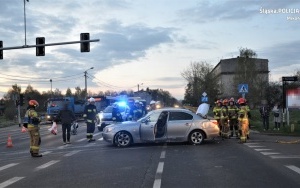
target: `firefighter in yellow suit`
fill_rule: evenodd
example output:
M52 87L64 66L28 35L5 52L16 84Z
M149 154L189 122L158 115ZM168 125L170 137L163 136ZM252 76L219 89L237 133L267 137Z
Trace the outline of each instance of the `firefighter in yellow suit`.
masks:
M27 127L30 137L30 152L32 157L42 157L41 153L40 155L39 153L40 145L41 141L39 129L40 129L39 125L40 121L38 114L35 109L39 106L38 102L35 100L30 100L28 104L30 104L29 105L25 114L24 123L24 127Z
M246 105L246 100L244 98L240 98L239 100L238 98L238 104L240 105L238 115L239 128L240 136L240 142L242 143L247 141L247 139L249 132L249 124L248 113L248 109Z
M221 130L221 125L220 121L221 111L222 102L219 100L218 99L215 103L215 107L213 108L214 118L216 120L217 120L220 130Z
M229 118L228 109L228 99L224 99L222 102L222 106L220 112L220 120L221 134L222 138L230 138L229 124L228 122Z

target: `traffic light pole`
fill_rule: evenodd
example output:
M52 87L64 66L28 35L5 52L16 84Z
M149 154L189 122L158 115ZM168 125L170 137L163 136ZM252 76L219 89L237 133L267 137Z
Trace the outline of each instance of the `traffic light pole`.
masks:
M21 46L9 47L0 48L0 50L10 50L17 49L32 48L37 47L52 46L60 45L73 44L79 43L92 42L98 42L101 40L99 39L93 39L91 40L72 41L68 42L52 43L45 44L35 45L25 45Z

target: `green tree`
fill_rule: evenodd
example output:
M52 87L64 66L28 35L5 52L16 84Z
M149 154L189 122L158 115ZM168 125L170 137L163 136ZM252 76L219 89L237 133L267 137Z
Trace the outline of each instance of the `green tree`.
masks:
M68 97L72 97L73 96L72 92L70 88L69 87L66 91L66 92L65 96Z

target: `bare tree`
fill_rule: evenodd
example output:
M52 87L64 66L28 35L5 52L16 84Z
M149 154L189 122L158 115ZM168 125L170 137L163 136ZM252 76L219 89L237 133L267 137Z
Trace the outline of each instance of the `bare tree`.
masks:
M185 103L188 103L194 106L198 106L201 101L200 100L203 92L206 92L208 95L209 100L210 98L210 103L213 103L216 97L219 93L219 87L217 79L211 73L213 68L212 65L211 65L206 62L195 62L190 64L190 67L189 67L181 73L182 77L186 79L187 83L184 100Z

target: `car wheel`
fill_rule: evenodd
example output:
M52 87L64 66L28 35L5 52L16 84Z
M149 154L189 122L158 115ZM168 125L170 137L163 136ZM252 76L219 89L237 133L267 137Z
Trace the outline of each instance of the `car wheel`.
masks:
M114 143L116 146L123 147L129 147L127 146L131 145L132 141L132 137L131 136L128 132L124 131L120 131L122 132L118 132L115 136L114 139Z
M197 145L199 145L203 143L204 139L204 133L200 130L196 130L192 132L189 134L189 139L188 139L190 144Z

